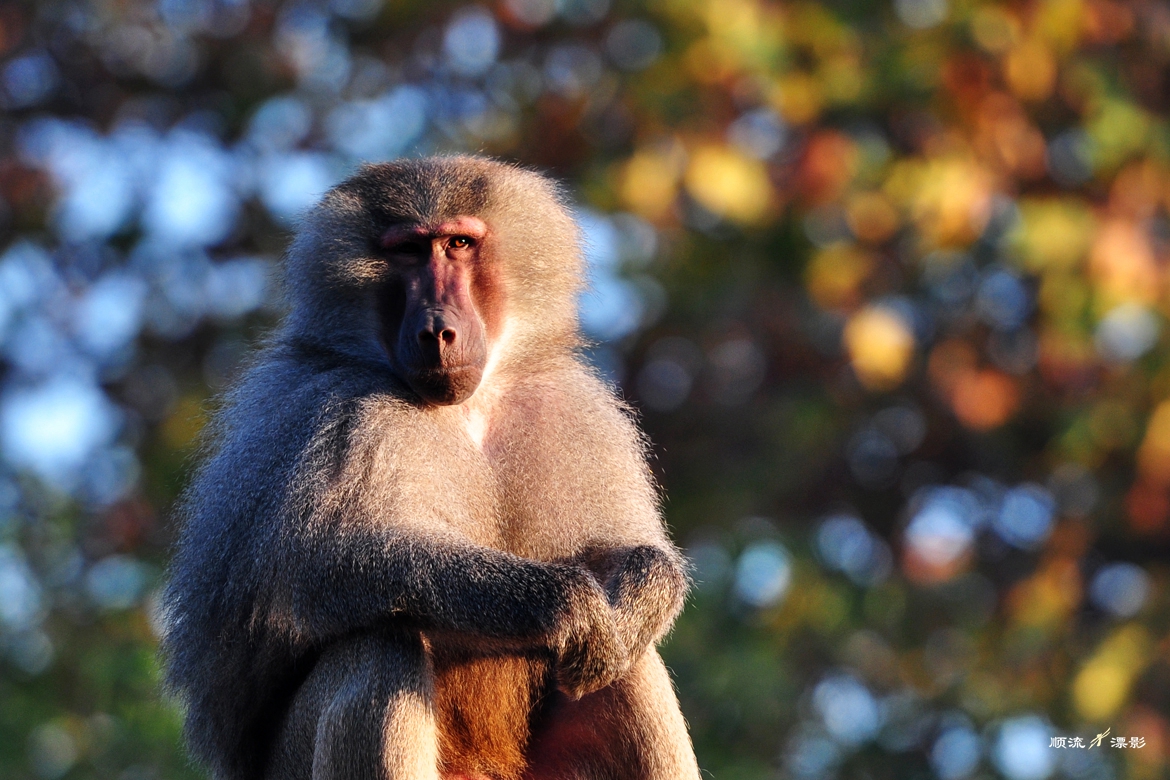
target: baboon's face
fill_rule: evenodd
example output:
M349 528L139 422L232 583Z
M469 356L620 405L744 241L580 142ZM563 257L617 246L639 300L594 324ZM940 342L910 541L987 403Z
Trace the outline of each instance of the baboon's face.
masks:
M379 297L380 341L401 376L425 402L438 405L460 404L471 396L482 381L490 350L502 323L502 290L490 232L483 220L473 216L462 216L434 225L400 224L389 229L380 240L391 269L390 279Z

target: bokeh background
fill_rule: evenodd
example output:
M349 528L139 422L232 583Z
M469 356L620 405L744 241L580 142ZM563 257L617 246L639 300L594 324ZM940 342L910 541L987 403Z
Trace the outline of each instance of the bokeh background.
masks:
M1170 342L1170 5L1152 0L791 0L501 0L477 5L396 0L50 0L0 4L0 771L4 778L202 778L181 749L178 710L158 694L156 595L175 531L168 517L214 397L279 313L276 268L298 214L362 161L468 149L543 168L566 182L588 239L593 291L581 300L593 359L638 411L653 441L670 524L696 564L697 592L666 647L703 768L716 780L1160 778L1170 774ZM1099 749L1051 748L1053 737L1089 739L1111 729Z

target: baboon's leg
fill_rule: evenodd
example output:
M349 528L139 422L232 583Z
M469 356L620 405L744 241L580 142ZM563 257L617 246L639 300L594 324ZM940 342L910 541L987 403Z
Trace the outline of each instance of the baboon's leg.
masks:
M402 632L381 632L346 638L325 651L296 695L278 739L267 775L268 780L438 780L438 750L434 714L431 670L419 636Z
M669 675L658 653L651 647L626 676L609 686L573 702L560 695L534 736L525 780L698 780L699 774L691 743Z

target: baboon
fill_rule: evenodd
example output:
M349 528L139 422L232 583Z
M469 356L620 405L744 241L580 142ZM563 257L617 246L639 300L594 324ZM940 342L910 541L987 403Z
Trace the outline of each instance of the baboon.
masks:
M486 158L448 157L369 165L331 191L304 220L285 261L288 314L226 399L209 427L206 457L179 506L182 529L164 600L166 681L186 706L186 733L191 750L221 780L644 780L698 780L697 764L670 679L654 646L679 613L688 584L684 561L666 535L643 440L626 408L583 361L575 305L584 278L578 231L555 184L537 174Z

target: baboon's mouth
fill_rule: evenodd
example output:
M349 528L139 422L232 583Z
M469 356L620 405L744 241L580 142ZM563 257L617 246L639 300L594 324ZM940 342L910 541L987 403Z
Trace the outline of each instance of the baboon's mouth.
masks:
M413 390L427 403L437 405L448 405L459 404L471 397L480 384L483 374L483 367L478 365L464 365L414 368L408 372L407 380Z

